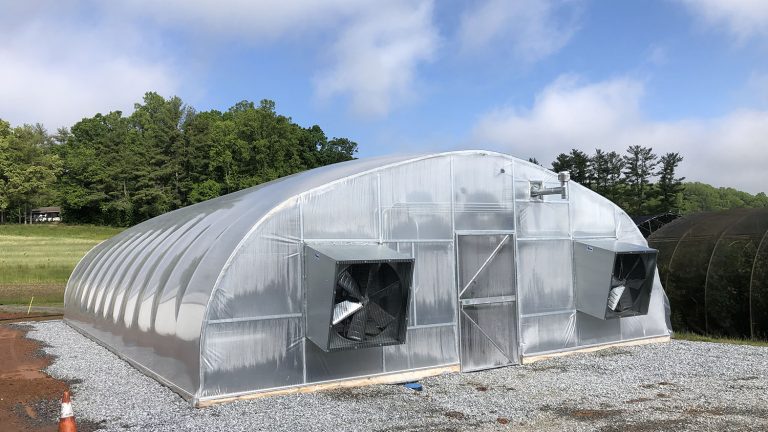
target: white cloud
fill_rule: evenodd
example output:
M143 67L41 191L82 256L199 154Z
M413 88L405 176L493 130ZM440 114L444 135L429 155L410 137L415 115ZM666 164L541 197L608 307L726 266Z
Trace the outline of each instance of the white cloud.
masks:
M431 24L432 8L431 1L393 7L393 2L388 9L370 11L344 30L332 48L334 66L319 75L315 82L316 94L323 100L335 95L349 95L354 112L366 115L382 115L388 113L395 103L410 100L415 94L416 70L419 64L431 60L438 44L438 37Z
M693 181L700 181L720 186L731 186L751 192L768 191L768 121L768 111L743 110L715 119L688 119L677 121L657 121L646 118L641 109L644 84L633 79L621 78L590 84L583 84L573 77L566 76L558 79L539 94L530 108L501 108L485 114L475 125L472 139L476 145L491 146L523 158L534 156L547 165L557 154L575 148L591 153L597 148L623 153L628 146L636 144L654 148L655 153L678 152L685 158L680 168L680 174Z
M194 42L225 41L245 42L257 46L278 41L300 42L324 67L307 71L308 78L314 81L316 97L329 101L337 97L348 99L354 112L365 115L385 115L395 107L415 97L418 67L432 58L438 46L438 32L432 21L432 0L397 0L382 2L372 0L276 1L221 0L216 2L197 0L137 1L98 3L87 0L18 2L0 0L0 34L0 116L14 123L43 122L50 128L71 124L84 116L115 109L127 111L150 89L169 95L178 90L188 79L184 63L175 63L171 46L167 46L162 32L170 28L178 28ZM157 25L148 25L146 20L154 20Z
M759 36L768 36L768 3L764 0L678 0L708 25L724 28L735 36L740 43L752 37Z
M250 42L257 42L261 40L268 42L279 38L305 36L320 29L328 29L338 25L345 19L358 15L360 11L373 8L376 4L371 0L328 0L324 1L304 0L287 1L283 0L263 0L259 1L243 0L167 0L159 2L155 0L135 0L130 2L115 3L108 6L116 14L129 14L148 17L162 24L196 29L201 32L240 37L250 37ZM380 6L385 9L386 4Z
M317 59L327 61L326 69L314 72L315 95L325 101L335 96L349 97L354 112L363 115L386 115L394 106L406 102L418 94L415 88L418 67L432 58L438 46L438 32L432 21L432 0L394 0L385 2L370 0L291 1L275 0L254 2L245 0L205 1L171 0L160 2L146 0L117 6L134 14L144 14L166 25L180 25L186 28L196 27L209 34L233 38L245 37L248 42L256 45L277 40L303 40L318 45L317 53L329 53Z
M141 33L135 28L117 23L95 22L90 27L78 26L72 17L74 13L71 2L48 2L13 6L13 19L8 16L0 21L0 37L4 41L0 49L0 117L14 124L42 122L50 129L71 125L85 116L118 109L129 113L147 90L156 90L163 93L172 93L177 85L171 66L138 54L137 45L143 44Z
M750 76L747 82L746 90L752 98L759 104L768 104L768 73L759 73L753 72Z
M566 45L578 28L577 18L580 2L557 0L487 0L480 6L466 11L462 16L458 35L462 51L466 53L482 50L492 45L498 54L498 47L507 44L517 58L531 62L537 61L558 51Z

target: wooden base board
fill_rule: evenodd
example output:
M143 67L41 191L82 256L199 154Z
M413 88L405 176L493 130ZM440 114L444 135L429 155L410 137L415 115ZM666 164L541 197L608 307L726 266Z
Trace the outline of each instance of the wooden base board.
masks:
M460 371L460 365L449 366L375 376L364 378L330 382L275 390L258 392L236 396L217 399L196 401L195 406L199 408L205 407L221 403L225 403L240 400L247 400L273 396L301 393L306 393L343 388L358 387L379 384L392 384L416 381L427 377L456 372Z
M580 353L588 353L614 347L622 347L642 345L669 342L671 338L668 336L663 336L651 338L634 340L625 342L611 343L566 351L533 356L523 357L522 364L529 364L538 361Z

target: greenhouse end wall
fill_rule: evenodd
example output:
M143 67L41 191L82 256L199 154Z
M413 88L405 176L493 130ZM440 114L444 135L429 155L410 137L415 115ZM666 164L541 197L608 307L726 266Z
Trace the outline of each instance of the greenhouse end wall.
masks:
M568 199L547 195L542 203L529 198L529 180L543 180L546 187L559 186L556 175L540 167L502 155L472 152L439 155L407 161L344 179L301 194L280 204L245 238L222 271L208 309L201 348L201 400L243 394L259 389L282 388L349 378L460 364L457 235L510 234L509 265L517 270L510 284L514 325L507 335L515 346L512 355L530 356L592 345L668 335L666 298L657 276L648 316L603 321L576 311L573 292L572 245L573 239L614 239L637 244L647 244L629 217L611 202L572 182ZM416 259L408 334L406 344L352 351L326 353L304 337L304 287L302 277L302 244L382 244L410 254ZM493 324L477 322L480 327Z
M519 363L522 358L596 345L669 335L667 298L657 276L652 290L648 315L602 321L577 311L575 303L573 257L573 241L609 239L646 246L646 242L629 217L611 202L572 181L566 199L557 194L531 200L530 181L542 181L545 188L561 186L555 174L539 166L501 154L482 151L463 151L421 156L400 156L357 160L315 169L172 212L131 228L96 247L76 266L65 293L65 321L195 403L305 385L448 366L473 370ZM303 278L303 246L338 244L382 245L415 258L406 344L327 353L305 338L306 293L309 288Z

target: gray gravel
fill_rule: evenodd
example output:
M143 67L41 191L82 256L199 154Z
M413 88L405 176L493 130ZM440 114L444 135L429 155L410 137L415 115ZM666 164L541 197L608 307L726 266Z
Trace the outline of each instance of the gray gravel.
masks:
M646 346L613 348L589 354L578 354L527 365L466 374L453 374L421 380L425 391L415 392L399 385L387 385L265 398L195 409L170 390L140 373L108 351L79 334L60 321L35 322L29 336L50 345L45 351L59 357L46 372L57 378L75 380L73 405L77 417L98 422L106 430L167 431L216 430L239 431L405 431L438 430L444 431L493 430L552 431L575 430L625 431L690 430L768 430L768 378L766 374L768 348L680 341Z

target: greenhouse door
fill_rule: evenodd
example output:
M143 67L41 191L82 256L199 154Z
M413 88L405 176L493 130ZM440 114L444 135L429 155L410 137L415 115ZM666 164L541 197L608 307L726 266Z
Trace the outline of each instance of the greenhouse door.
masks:
M460 338L460 358L462 371L470 371L486 369L518 363L516 324L517 308L515 283L516 277L514 249L514 233L507 232L475 234L467 232L457 234L457 268Z

